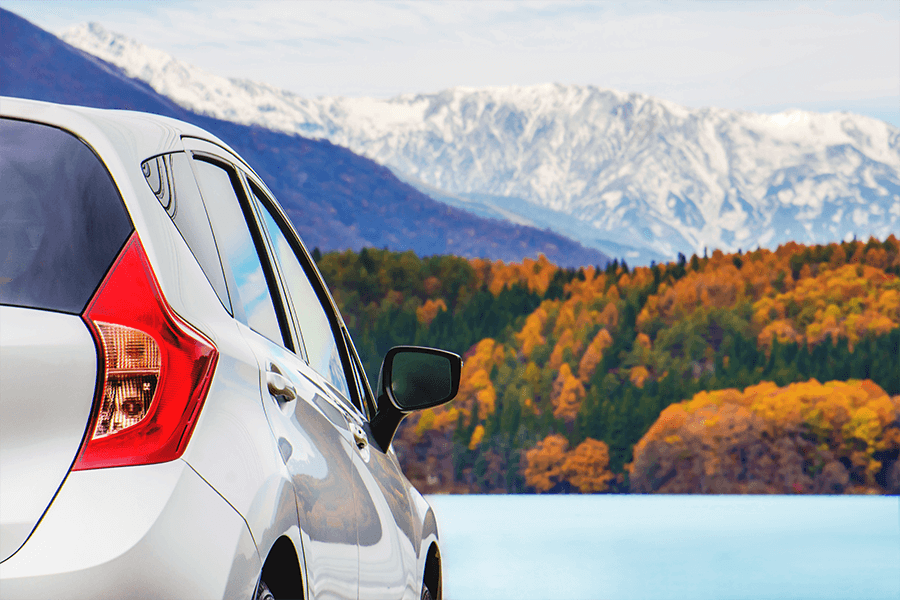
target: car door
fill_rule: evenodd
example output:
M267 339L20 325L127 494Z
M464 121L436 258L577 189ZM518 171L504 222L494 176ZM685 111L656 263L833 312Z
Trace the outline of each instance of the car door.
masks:
M239 170L229 156L214 146L191 141L193 169L206 204L221 257L237 326L257 357L262 398L268 420L295 488L310 598L318 600L355 600L358 596L357 501L363 487L353 462L356 447L344 413L336 408L321 377L308 365L302 341L296 337L292 314L286 307L279 271L270 261L265 239L260 231Z
M400 598L419 599L422 583L417 564L421 534L421 519L410 495L410 484L404 475L392 449L379 450L367 419L360 412L351 417L351 426L358 429L373 450L369 454L361 453L354 459L361 472L367 495L376 503L378 512L388 534L378 538L360 529L360 598L386 599ZM345 331L347 348L351 356L354 383L367 415L375 415L375 401L352 342Z
M360 570L360 599L419 597L420 584L417 580L412 520L408 495L394 457L379 450L372 436L364 413L366 398L362 393L352 349L342 323L311 261L288 225L287 221L258 183L251 178L248 182L250 196L255 200L285 287L299 335L302 339L310 366L321 375L335 406L347 421L354 446L352 454L354 491L358 496L357 523Z

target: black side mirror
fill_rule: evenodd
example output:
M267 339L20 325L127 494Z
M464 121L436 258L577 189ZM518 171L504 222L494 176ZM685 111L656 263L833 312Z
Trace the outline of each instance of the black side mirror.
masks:
M458 354L436 349L411 346L397 346L388 351L383 362L377 387L378 409L371 423L373 435L382 449L387 450L402 419L412 411L433 407L450 401L458 394L462 361Z

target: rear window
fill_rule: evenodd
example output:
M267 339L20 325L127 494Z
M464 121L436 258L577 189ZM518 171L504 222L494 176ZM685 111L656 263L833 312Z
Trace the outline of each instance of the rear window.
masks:
M157 156L142 162L142 170L149 186L174 223L191 250L222 303L230 313L232 310L222 267L206 210L203 203L186 154L181 152Z
M78 314L83 310L133 229L121 197L107 170L91 149L73 135L50 126L0 118L0 273L0 303Z

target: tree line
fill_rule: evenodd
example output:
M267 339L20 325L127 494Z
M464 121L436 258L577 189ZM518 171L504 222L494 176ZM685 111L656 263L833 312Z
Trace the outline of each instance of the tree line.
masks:
M377 377L380 358L391 345L411 343L441 347L462 353L465 361L460 396L452 404L411 416L403 426L394 445L411 479L428 491L473 492L584 492L644 490L631 478L636 460L635 448L670 407L718 390L744 390L767 383L779 388L805 382L869 381L889 397L900 395L900 245L894 238L814 246L787 244L776 249L686 258L634 269L616 261L602 268L559 269L543 258L512 264L443 256L425 258L373 249L316 256L352 333L370 378ZM883 489L896 459L893 448L881 449L880 471L869 476L844 464L850 479L843 489Z

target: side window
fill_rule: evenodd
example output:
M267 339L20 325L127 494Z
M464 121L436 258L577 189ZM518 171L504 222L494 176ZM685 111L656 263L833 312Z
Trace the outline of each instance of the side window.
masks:
M309 365L347 398L352 398L343 364L339 347L335 340L331 320L326 309L320 300L306 272L281 227L261 200L262 193L251 184L252 193L257 196L257 201L279 265L290 302L294 310Z
M148 184L160 203L167 212L194 255L223 305L231 312L231 307L221 263L210 226L209 219L194 178L187 155L181 151L148 159L142 163L142 170Z
M248 222L235 190L236 174L218 164L201 160L194 160L195 173L207 208L218 248L229 282L229 291L237 318L259 333L284 347L284 339L275 309L268 280L248 226Z

